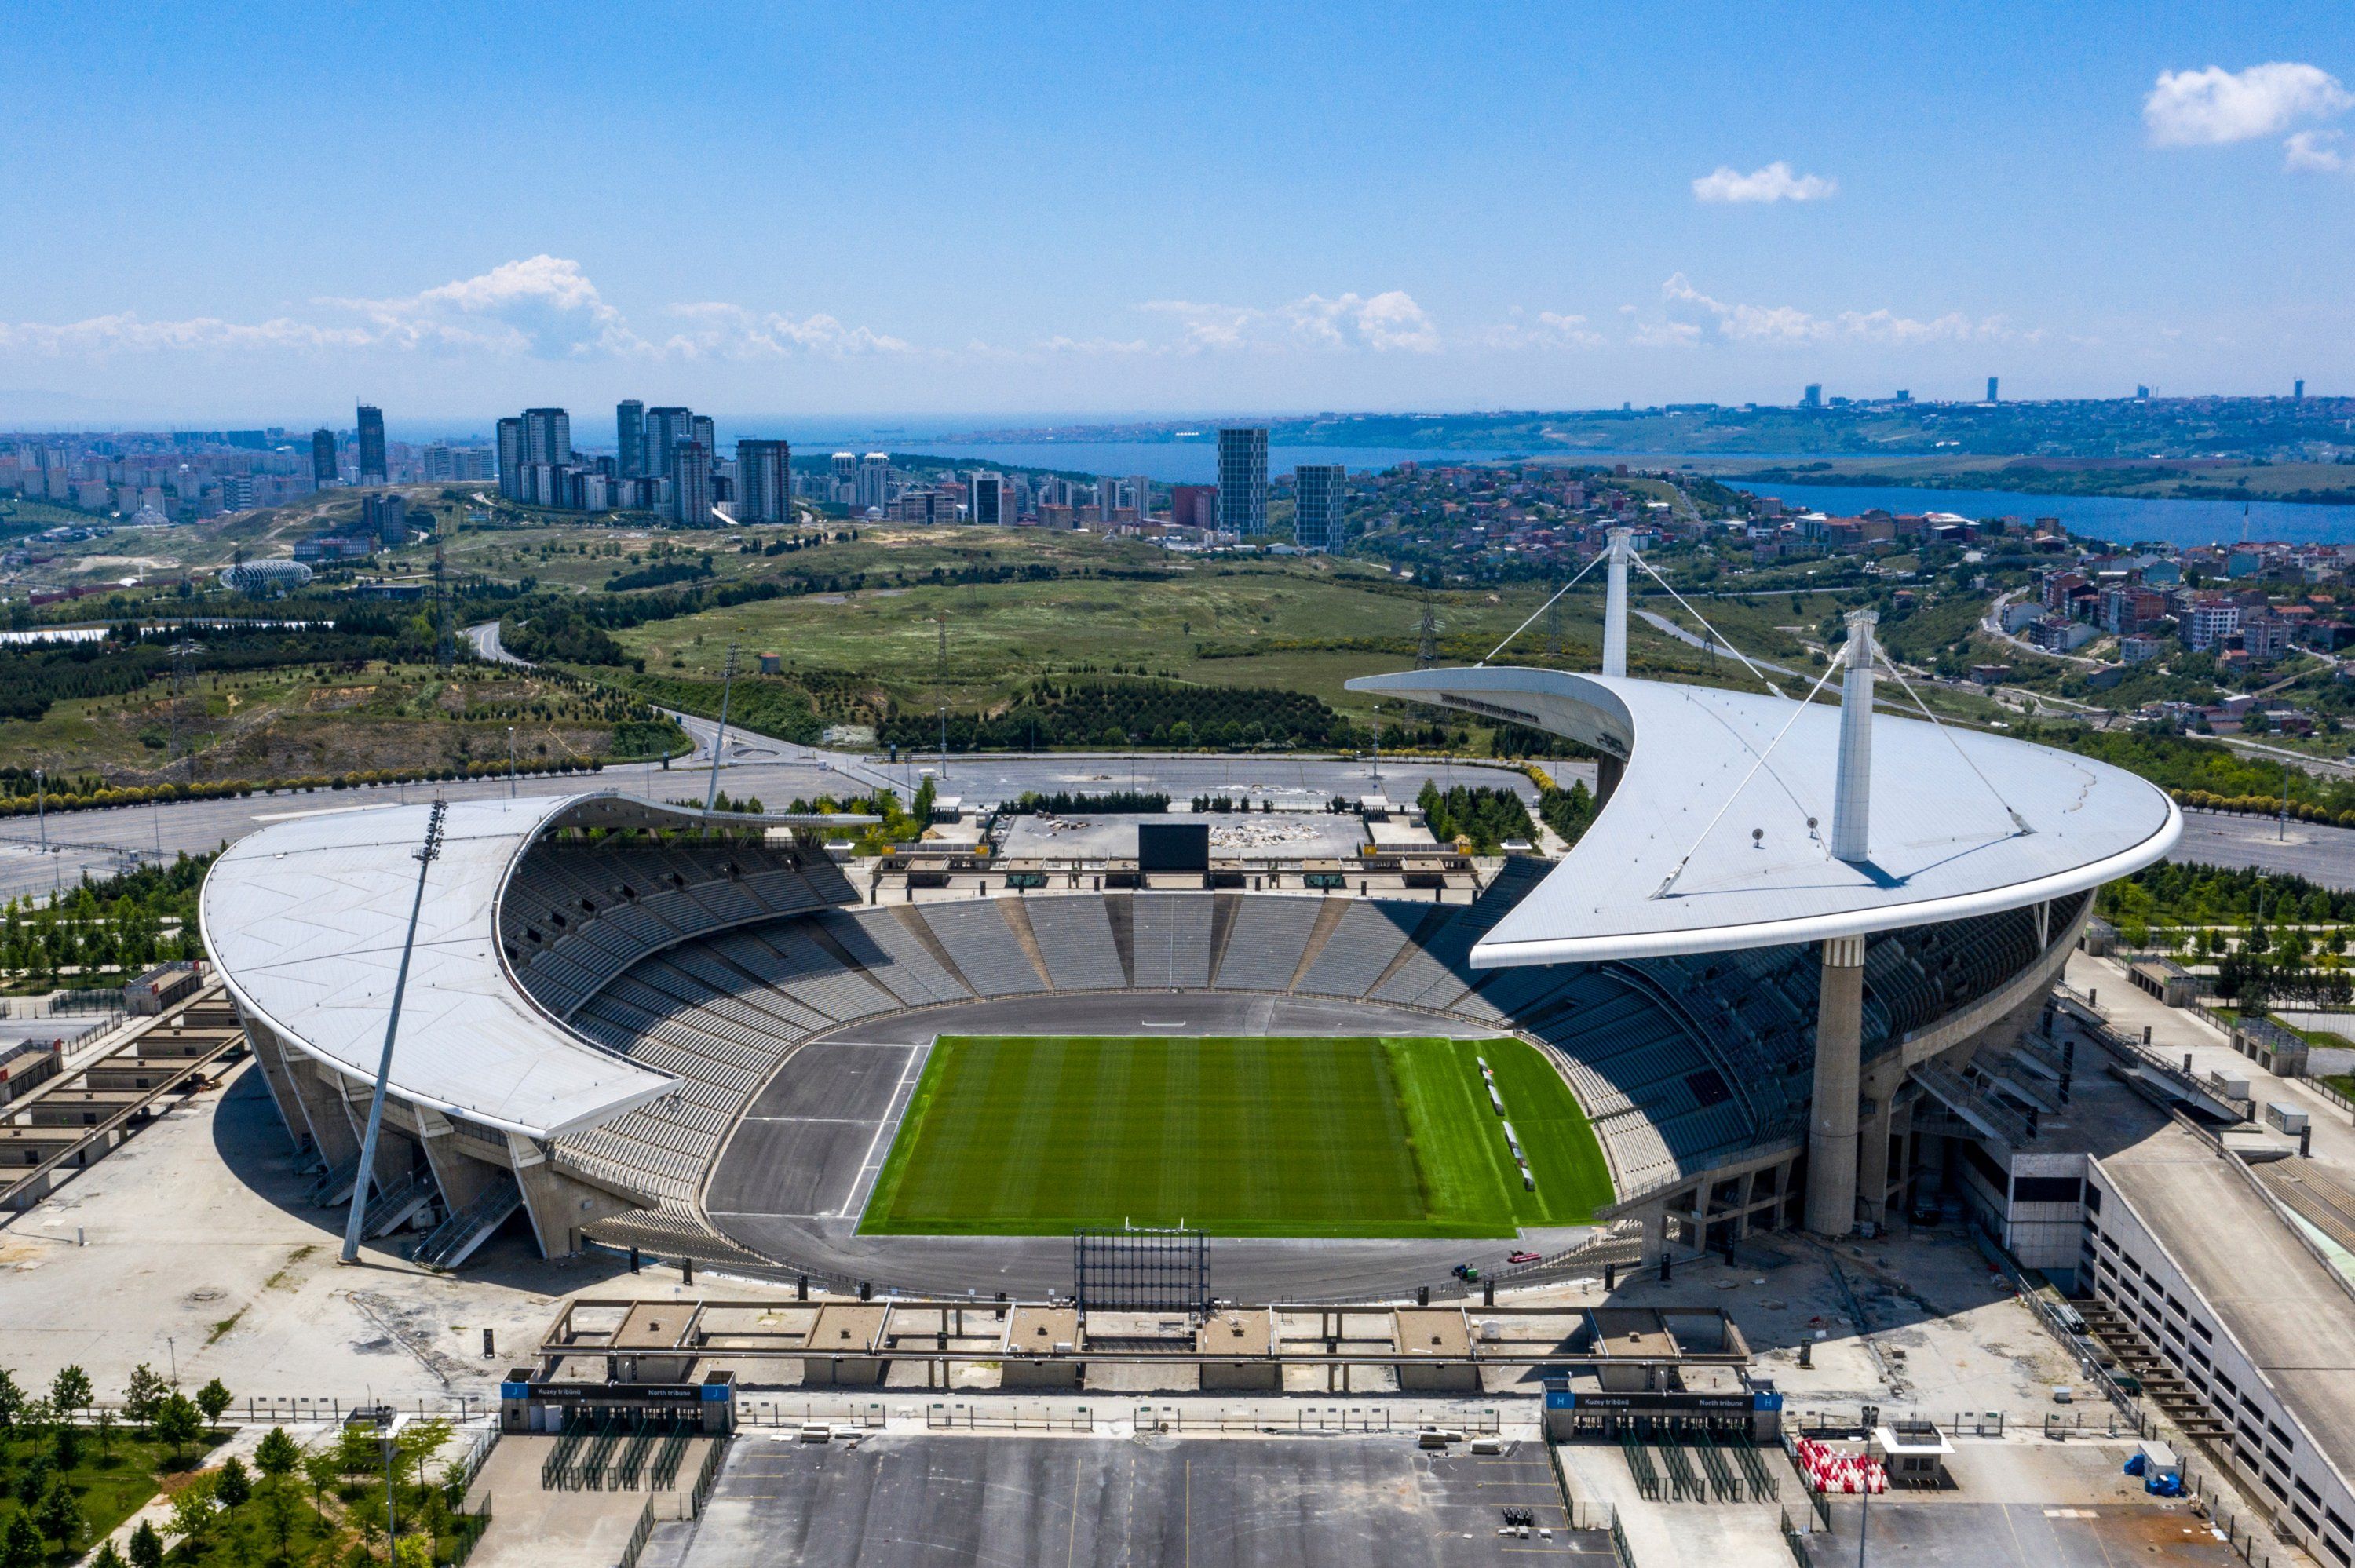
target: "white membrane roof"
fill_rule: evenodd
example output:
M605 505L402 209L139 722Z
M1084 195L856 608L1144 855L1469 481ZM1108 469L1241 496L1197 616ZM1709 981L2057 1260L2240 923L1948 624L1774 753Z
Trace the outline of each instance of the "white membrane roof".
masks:
M529 842L558 820L587 826L696 822L703 817L606 792L584 795L450 802L441 853L429 870L389 1082L395 1097L539 1139L590 1126L670 1092L675 1082L597 1048L568 1029L521 991L501 955L496 914L500 893ZM211 867L199 895L202 929L208 948L239 1003L291 1044L339 1072L374 1081L412 899L430 806L419 804L324 812L276 823L231 845ZM800 822L810 819L719 817L723 824Z
M1872 721L1870 859L1852 865L1828 853L1840 712L1837 706L1710 688L1515 667L1414 671L1351 680L1349 689L1409 698L1569 736L1624 760L1625 774L1597 819L1565 860L1471 950L1474 969L1722 950L1856 935L2016 908L2088 889L2163 858L2181 832L2181 816L2165 791L2129 772L2064 752L1978 731L1880 714Z

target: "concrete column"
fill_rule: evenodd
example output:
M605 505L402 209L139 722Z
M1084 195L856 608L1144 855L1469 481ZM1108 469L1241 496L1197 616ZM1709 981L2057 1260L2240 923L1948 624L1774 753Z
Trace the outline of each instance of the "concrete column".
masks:
M1886 1095L1872 1097L1870 1112L1862 1117L1858 1135L1858 1186L1862 1217L1879 1226L1886 1224L1884 1212L1888 1187L1888 1146L1891 1119Z
M311 1143L310 1133L290 1077L286 1049L268 1027L241 1019L256 1064L282 1125L299 1150Z
M1862 976L1865 940L1860 936L1828 939L1823 945L1808 1154L1806 1223L1807 1230L1827 1237L1847 1236L1854 1229L1857 1197Z
M1596 788L1594 792L1597 808L1609 801L1625 772L1625 762L1606 753L1598 758Z
M420 1107L418 1118L421 1146L447 1213L457 1213L471 1203L499 1172L496 1167L456 1150L451 1122L438 1111Z
M1831 853L1840 861L1853 863L1870 859L1870 796L1874 671L1873 666L1875 611L1864 609L1850 612L1847 618L1849 639L1842 652L1847 667L1844 679L1834 804Z
M1627 615L1627 571L1632 529L1617 526L1608 531L1606 588L1601 674L1624 677L1626 673Z
M1656 1265L1667 1249L1667 1213L1665 1200L1643 1215L1644 1228L1639 1256L1640 1264L1647 1267Z
M637 1211L644 1206L552 1167L540 1145L512 1131L508 1135L510 1154L527 1214L543 1256L570 1255L582 1250L581 1228L598 1219Z
M313 1148L331 1169L357 1157L359 1140L352 1130L334 1074L306 1057L290 1056L287 1061L289 1084L297 1100Z

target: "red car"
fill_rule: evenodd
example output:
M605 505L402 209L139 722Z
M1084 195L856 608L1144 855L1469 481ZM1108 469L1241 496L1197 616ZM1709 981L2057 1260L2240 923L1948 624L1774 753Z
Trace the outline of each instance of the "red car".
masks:
M1532 1251L1522 1250L1514 1252L1508 1255L1508 1263L1513 1265L1534 1264L1541 1261L1541 1255Z

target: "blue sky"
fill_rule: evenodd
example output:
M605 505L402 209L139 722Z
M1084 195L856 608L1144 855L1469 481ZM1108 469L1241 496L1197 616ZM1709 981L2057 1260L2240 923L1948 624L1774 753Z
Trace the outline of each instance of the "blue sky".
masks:
M1124 413L1582 406L1666 400L1793 400L1805 381L1856 395L1974 396L1990 373L2015 397L2197 392L2355 389L2355 38L2341 5L1456 6L758 6L449 5L16 8L0 101L0 419L313 419L376 399L399 421L473 421L526 403L685 402L734 415Z

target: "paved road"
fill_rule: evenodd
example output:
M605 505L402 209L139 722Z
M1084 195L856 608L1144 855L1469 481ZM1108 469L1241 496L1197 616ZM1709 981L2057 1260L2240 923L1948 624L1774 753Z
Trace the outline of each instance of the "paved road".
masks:
M1630 611L1654 629L1688 646L1728 659L1742 657L1731 644L1721 640L1714 641L1702 637L1652 611L1636 609ZM1750 659L1750 662L1762 671L1793 679L1801 679L1799 672L1760 659Z

